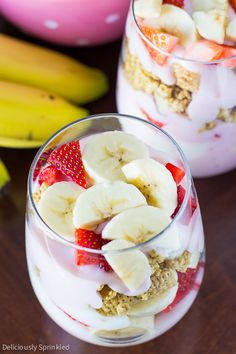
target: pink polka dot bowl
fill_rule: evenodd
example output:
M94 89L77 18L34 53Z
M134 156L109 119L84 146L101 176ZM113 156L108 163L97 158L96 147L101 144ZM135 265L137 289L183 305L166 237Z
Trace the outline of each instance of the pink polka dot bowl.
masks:
M122 34L124 28L126 16L129 8L130 0L19 0L0 0L0 10L3 15L14 24L26 32L41 38L55 43L72 46L80 46L101 44L112 41L119 38Z

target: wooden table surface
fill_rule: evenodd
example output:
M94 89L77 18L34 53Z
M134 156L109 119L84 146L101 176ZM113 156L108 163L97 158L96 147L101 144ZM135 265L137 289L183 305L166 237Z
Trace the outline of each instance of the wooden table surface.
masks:
M201 205L205 229L207 253L206 271L204 281L198 297L188 314L172 329L160 337L142 345L126 348L112 348L96 347L81 341L69 335L56 325L47 315L39 304L31 287L26 266L24 239L24 220L27 174L36 150L30 150L24 151L0 148L0 155L8 167L12 178L9 194L0 200L0 351L3 351L3 344L19 344L26 345L42 343L46 345L57 344L70 345L70 353L90 354L96 351L97 354L119 354L125 352L131 354L145 353L150 354L231 354L236 353L236 268L235 264L236 236L236 171L215 178L195 180ZM101 68L106 72L110 80L110 90L108 95L96 102L89 105L91 113L116 112L115 101L115 92L116 70L120 46L118 42L109 45L93 48L79 49L57 48L87 63ZM36 42L40 42L24 35L0 18L0 31Z

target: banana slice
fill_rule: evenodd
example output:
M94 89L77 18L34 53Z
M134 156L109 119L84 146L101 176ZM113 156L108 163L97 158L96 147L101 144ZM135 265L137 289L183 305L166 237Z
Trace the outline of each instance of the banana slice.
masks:
M150 206L143 206L127 210L119 214L113 218L108 223L103 230L102 235L103 239L124 239L136 243L141 243L151 238L159 233L171 222L171 218L162 210L158 208ZM161 240L159 247L163 247ZM158 238L162 239L164 235L162 235Z
M148 150L145 144L144 144L133 135L118 131L112 131L100 134L93 138L86 145L82 155L83 162L86 170L89 175L94 181L99 183L120 180L126 180L120 168L127 163L138 158L145 158L149 156Z
M95 229L97 225L109 218L121 212L130 208L146 205L146 200L142 193L134 186L121 181L117 181L112 183L107 183L97 184L88 189L84 193L79 196L75 204L73 215L73 220L75 228L83 228L91 230Z
M147 257L139 249L116 253L109 253L104 255L107 261L113 269L130 291L134 291L138 289L147 279L151 274L151 269ZM103 250L113 251L114 250L119 250L131 247L135 244L126 240L113 240L102 247Z
M211 40L219 44L223 44L225 39L226 21L226 13L222 10L218 9L214 9L207 12L201 11L197 11L192 14L197 29L199 33L202 37L206 39Z
M174 35L180 39L180 45L189 45L197 39L197 34L195 26L193 21L190 15L184 10L176 6L172 5L163 5L162 7L161 14L155 22L156 26L165 32L169 33Z
M234 41L236 41L236 16L228 25L226 31L227 39Z
M197 251L193 253L192 252L190 258L190 262L188 266L188 268L193 268L194 270L197 266L200 258L200 253L201 252Z
M194 11L202 11L206 12L211 10L218 9L222 10L226 12L228 11L228 9L229 5L228 0L192 0L193 7Z
M38 210L40 215L50 228L62 236L68 238L73 239L74 235L73 216L73 210L77 197L83 193L85 189L73 182L58 182L47 188L42 194L40 199L38 203Z
M140 159L133 161L123 167L122 170L126 177L128 181L136 186L143 194L146 198L148 204L162 209L170 216L174 211L176 207L177 203L177 189L176 184L171 174L164 165L152 159Z
M136 317L129 317L130 322L130 326L125 328L114 330L100 330L92 328L90 330L91 333L98 336L105 338L123 338L135 336L140 336L146 333L151 333L154 329L155 320L154 316L145 316L140 318Z
M154 315L163 311L166 307L172 303L175 298L178 288L178 282L176 285L167 290L161 294L154 297L149 300L138 303L134 305L133 305L128 314L131 315L148 315L152 314ZM177 275L176 271L172 270L175 274L176 281L177 283Z
M164 1L160 0L139 0L134 2L134 10L135 16L138 16L144 18L158 18L161 12L162 2Z

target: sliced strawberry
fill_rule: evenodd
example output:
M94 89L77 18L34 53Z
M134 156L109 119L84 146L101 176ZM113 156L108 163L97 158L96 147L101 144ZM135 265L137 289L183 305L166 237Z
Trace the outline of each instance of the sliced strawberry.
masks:
M153 44L159 48L164 52L169 53L173 51L179 41L179 39L175 36L162 32L159 30L144 26L140 23L140 27L143 33ZM167 55L163 54L157 50L153 48L144 41L144 43L149 52L152 57L157 63L161 65L165 64L166 61L168 57Z
M231 59L230 58L236 56L236 48L234 47L226 46L222 46L223 48L223 52L221 58L222 59L228 58L230 59L226 60L221 63L223 66L230 67L236 67L236 57Z
M34 170L33 173L33 181L35 181L39 174L41 170L41 169L46 163L52 151L52 149L51 149L44 151L39 158L36 165Z
M205 40L199 40L190 45L187 50L185 56L185 58L195 60L210 62L211 61L220 59L222 56L223 51L223 47L211 41Z
M164 0L163 3L164 4L168 4L176 6L182 8L184 7L184 0Z
M159 121L158 121L149 115L144 109L140 108L141 111L145 118L149 121L153 123L159 127L162 128L164 125L164 123L163 123Z
M229 0L229 1L235 12L236 12L236 0Z
M177 185L180 183L185 175L185 173L183 169L181 169L178 167L170 163L168 163L167 162L166 167L171 173Z
M86 188L85 172L84 167L82 161L79 141L75 141L63 145L51 153L48 160L56 169L60 171L65 175L70 178L70 179L84 188Z
M198 207L198 203L196 198L195 197L191 197L190 200L191 215L193 215L193 214L197 208Z
M182 203L183 203L186 192L186 191L180 184L177 188L177 204L176 208L174 212L171 216L173 219L176 216L178 212L181 207Z
M188 268L186 272L177 272L178 276L178 284L179 284L177 293L175 298L171 304L163 311L168 312L173 309L173 308L182 298L186 296L193 287L197 271L198 271L198 266L196 269Z
M76 244L82 247L99 250L101 250L103 244L107 243L109 241L104 241L101 237L101 235L99 235L91 231L83 229L77 229L75 233L75 240ZM106 271L110 271L111 269L110 265L108 264L103 255L91 253L88 252L83 250L76 250L76 264L80 266L81 265L92 265L94 264L98 266Z
M59 181L59 174L60 172L53 166L48 166L40 172L38 179L39 184L45 183L49 186L53 184L58 181Z

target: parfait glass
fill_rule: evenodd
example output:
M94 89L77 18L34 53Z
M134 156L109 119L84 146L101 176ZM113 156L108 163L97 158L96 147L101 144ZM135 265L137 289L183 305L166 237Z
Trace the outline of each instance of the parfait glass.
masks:
M101 114L73 122L53 135L41 148L34 159L29 173L26 221L26 250L28 270L32 286L40 303L49 316L62 328L73 336L93 344L113 347L139 344L157 337L175 325L187 312L196 298L204 274L204 237L201 214L194 185L186 159L176 142L164 131L150 122L135 117L116 114ZM81 247L72 240L66 239L49 227L39 213L37 204L39 193L34 173L42 168L48 153L62 144L79 140L81 146L95 135L114 130L131 133L148 147L151 158L163 164L172 163L184 170L186 174L178 187L178 192L182 197L178 210L174 214L169 225L158 234L143 243L138 243L131 247L117 250L100 250ZM148 259L152 273L149 284L145 283L134 292L130 292L113 270L106 272L95 264L80 266L76 265L75 259L77 252L81 252L94 260L113 255L121 258L124 263L136 252L142 252Z
M187 156L193 177L206 177L221 174L236 168L236 146L235 142L236 128L236 76L235 72L236 62L236 56L212 61L204 61L189 59L184 56L183 48L179 45L173 53L167 53L152 43L142 31L139 18L135 14L135 4L137 0L133 0L128 15L118 69L117 90L117 107L119 113L134 115L148 120L161 127L174 137ZM161 58L163 62L162 65L158 64L156 58Z

